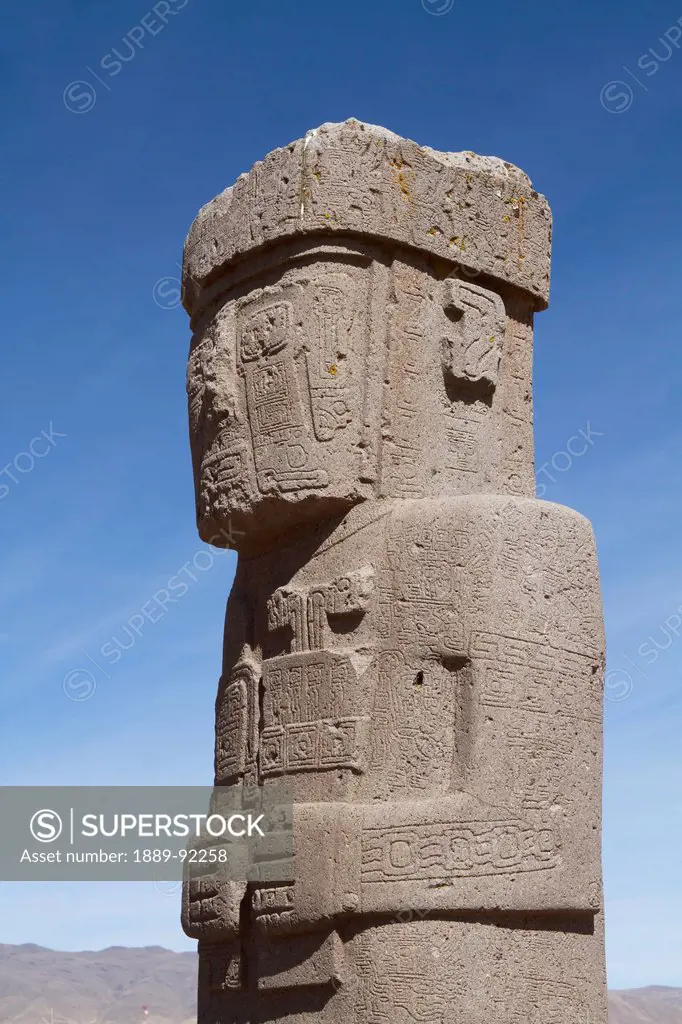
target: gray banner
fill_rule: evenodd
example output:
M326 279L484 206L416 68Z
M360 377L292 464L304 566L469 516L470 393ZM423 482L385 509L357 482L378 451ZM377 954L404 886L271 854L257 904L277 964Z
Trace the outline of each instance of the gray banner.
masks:
M285 788L205 787L40 787L0 787L0 881L176 881L188 876L205 874L207 870L233 881L292 880L292 801Z

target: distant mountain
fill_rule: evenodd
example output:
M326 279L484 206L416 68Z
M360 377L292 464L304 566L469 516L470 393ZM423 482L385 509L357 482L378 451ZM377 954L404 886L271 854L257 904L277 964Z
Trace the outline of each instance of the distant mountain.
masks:
M143 1019L143 1005L148 1006L147 1024L196 1024L196 985L197 959L195 953L175 953L159 947L132 948L112 947L96 952L57 952L33 945L0 945L0 1024L139 1024Z
M52 951L35 945L0 945L0 1024L142 1024L144 1006L148 1007L147 1024L196 1024L196 983L197 959L195 953L177 953L158 947L133 948L111 947L101 951L68 953ZM649 987L640 989L611 992L609 998L609 1024L682 1024L682 988Z
M609 1024L682 1024L682 989L669 987L653 986L634 990L612 991L609 996Z

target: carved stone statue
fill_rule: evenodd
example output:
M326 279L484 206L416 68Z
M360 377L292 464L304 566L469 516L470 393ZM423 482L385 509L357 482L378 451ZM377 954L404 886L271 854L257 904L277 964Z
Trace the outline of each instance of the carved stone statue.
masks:
M184 930L200 941L199 1019L202 1024L267 1021L354 1024L606 1024L600 845L603 634L597 563L591 525L573 510L535 499L531 385L533 314L548 304L551 221L549 207L521 170L496 158L434 151L353 119L323 126L267 157L200 211L185 245L184 300L194 328L187 380L199 533L205 541L239 548L238 570L227 609L223 668L217 701L215 783L269 787L286 778L294 797L294 884L217 883L208 874L185 885Z

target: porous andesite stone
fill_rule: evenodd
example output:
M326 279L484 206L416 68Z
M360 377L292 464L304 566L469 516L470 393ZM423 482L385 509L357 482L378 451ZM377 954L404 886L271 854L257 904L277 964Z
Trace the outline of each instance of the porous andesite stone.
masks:
M267 157L201 211L187 239L184 270L185 301L194 329L188 369L189 413L199 532L209 543L239 548L239 564L227 610L223 668L217 700L215 767L217 785L274 787L286 780L294 796L294 882L228 883L208 871L185 884L182 924L200 942L199 1017L201 1024L268 1021L344 1024L606 1024L600 848L603 633L598 571L591 525L573 510L534 499L531 381L533 313L548 301L550 210L522 172L498 159L431 151L374 126L353 122L324 126Z

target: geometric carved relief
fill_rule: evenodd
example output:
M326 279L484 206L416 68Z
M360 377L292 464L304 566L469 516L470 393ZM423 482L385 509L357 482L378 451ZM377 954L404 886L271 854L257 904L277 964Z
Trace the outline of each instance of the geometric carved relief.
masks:
M382 493L404 498L419 498L425 493L422 471L426 426L422 412L425 397L426 363L427 348L424 315L430 304L425 281L413 273L412 268L397 261L393 269L393 303L389 320L388 361L383 397L382 420Z
M312 651L268 659L263 665L263 681L262 728L260 742L260 773L264 776L314 770L322 771L345 768L360 771L364 766L364 752L367 741L368 718L348 713L353 706L357 680L352 664L347 656L326 651Z
M454 984L439 972L426 972L420 963L414 941L397 934L391 939L397 957L390 965L377 962L372 943L361 938L356 956L356 967L358 978L355 997L355 1020L368 1024L444 1024L458 1020L454 1014L456 996L464 994L465 984L463 973L453 971L457 980Z
M258 682L259 676L257 666L248 660L242 660L234 667L219 702L216 727L216 776L222 780L243 775L249 764L255 763L258 747Z
M356 977L353 992L356 1020L368 1024L484 1024L487 1020L496 1024L595 1024L604 1020L605 1007L599 984L588 979L594 964L590 963L591 937L577 934L566 937L560 933L527 931L518 936L521 941L510 948L502 929L473 924L407 920L403 924L391 926L384 935L381 928L373 928L354 939L352 961Z
M476 633L472 640L471 657L477 667L481 705L549 716L572 717L595 722L600 721L600 694L591 683L593 678L591 657L555 648L546 643L492 634Z
M352 354L353 325L357 315L349 289L349 280L345 274L326 275L325 280L315 283L313 297L314 310L312 335L306 347L306 360L315 434L318 440L324 442L331 440L337 431L342 431L351 423L353 416L353 397L349 387L349 358Z
M370 565L345 575L325 585L317 585L303 591L280 588L267 601L267 628L272 632L286 628L291 630L291 651L323 650L325 646L328 620L349 616L361 616L365 614L374 588L374 570Z
M344 769L363 770L362 751L366 743L367 719L357 718L289 723L285 726L265 727L261 735L260 767L262 776L266 776L311 770Z
M461 395L460 389L470 387L474 395L482 396L496 387L506 322L504 303L496 293L468 282L450 279L445 282L445 294L444 311L456 327L441 339L443 372L447 383L457 388L457 393Z
M234 991L241 989L241 976L242 966L241 949L237 947L233 953L214 953L208 961L210 972L210 988L212 992Z
M304 284L300 279L267 288L236 303L237 371L244 381L247 418L250 428L258 487L263 494L323 490L329 485L328 457L337 451L328 444L360 417L359 391L360 369L353 357L357 336L362 336L363 318L349 273L327 273Z
M496 293L465 281L449 279L444 282L444 311L451 325L441 337L441 362L446 393L448 398L446 435L448 451L446 467L457 473L473 474L482 470L482 448L489 419L493 392L498 384L502 345L506 329L506 314L503 302Z
M406 664L401 652L384 650L378 658L376 691L372 713L372 727L371 766L384 779L381 789L386 795L400 793L404 796L415 793L446 792L451 780L455 738L455 694L456 676L437 662L416 671Z
M448 879L498 875L551 869L559 864L557 838L550 829L539 829L515 820L500 821L471 821L463 823L438 823L407 827L398 826L366 829L362 837L362 883L392 881L440 880L444 885Z

